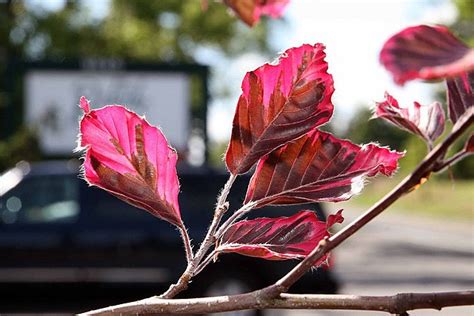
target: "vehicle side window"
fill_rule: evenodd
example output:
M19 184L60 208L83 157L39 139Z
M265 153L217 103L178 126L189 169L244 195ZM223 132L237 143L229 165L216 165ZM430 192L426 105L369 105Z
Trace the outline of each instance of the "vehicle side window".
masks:
M0 205L0 221L4 224L12 225L15 224L33 224L56 223L73 223L77 221L79 217L78 190L77 179L69 176L42 176L26 178L1 198Z

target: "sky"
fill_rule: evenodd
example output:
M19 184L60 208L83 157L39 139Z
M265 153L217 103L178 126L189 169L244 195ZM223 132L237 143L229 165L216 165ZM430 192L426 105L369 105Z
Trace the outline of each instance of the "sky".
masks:
M350 119L360 106L370 107L382 99L386 90L398 99L402 105L417 101L423 104L434 102L433 85L420 82L409 82L403 87L396 86L387 72L378 62L378 55L383 44L390 36L408 26L424 23L433 24L448 24L456 18L457 12L453 4L446 0L407 0L403 1L385 0L360 1L346 0L292 0L288 6L283 17L286 23L275 23L271 33L271 43L280 51L306 43L313 44L317 42L325 44L329 71L333 76L336 90L333 96L333 102L335 106L334 122L333 126L339 131L345 130ZM211 105L209 115L209 132L211 140L224 141L230 136L230 127L236 102L240 93L240 83L246 71L252 70L267 61L253 53L241 57L230 65L226 64L215 75L224 75L228 83L235 87L230 101L215 100Z
M401 105L417 101L423 104L434 102L433 84L419 82L409 82L403 87L396 86L387 72L378 61L378 55L383 44L390 36L408 26L425 23L430 24L450 24L457 16L456 7L448 0L321 0L291 0L283 16L283 21L270 24L270 44L279 52L306 43L313 44L319 42L325 44L329 71L333 76L336 89L332 99L335 106L333 121L336 131L342 132L346 129L350 119L360 107L372 107L376 101L382 100L386 90L398 99ZM277 58L278 54L269 60L262 56L254 53L243 54L231 61L212 49L202 48L196 52L196 61L212 66L211 88L211 101L208 111L208 133L211 141L224 142L230 138L231 124L237 101L241 92L240 86L245 73ZM110 0L85 0L84 4L89 7L93 16L99 18L106 14ZM33 4L39 4L54 9L59 8L64 4L64 0L29 0ZM225 98L217 97L217 92L225 90L228 94Z

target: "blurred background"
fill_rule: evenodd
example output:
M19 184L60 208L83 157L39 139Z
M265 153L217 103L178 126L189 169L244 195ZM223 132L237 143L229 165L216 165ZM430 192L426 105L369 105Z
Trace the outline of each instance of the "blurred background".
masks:
M172 134L168 118L156 121L146 99L138 91L154 99L154 106L170 111L175 104L186 103L192 113L184 121L196 118L202 122L180 122L188 134L208 135L209 163L222 167L222 155L230 135L231 123L243 76L246 72L275 59L280 52L303 43L323 42L326 46L329 68L335 79L335 116L328 128L340 136L349 138L357 143L375 141L399 150L408 149L409 155L404 159L402 171L416 164L424 150L417 139L393 128L381 128L384 124L378 121L367 121L375 101L382 100L386 90L405 104L415 101L427 103L437 100L445 103L443 84L408 83L403 88L394 85L389 75L378 62L378 54L385 40L391 35L407 26L422 23L438 23L447 25L466 42L473 44L473 2L469 0L434 0L390 1L382 3L375 1L296 1L288 6L282 20L265 20L252 30L230 15L226 7L218 2L211 1L205 12L198 1L148 1L92 0L74 1L52 0L11 1L1 0L0 5L0 79L0 111L1 117L0 170L5 170L22 159L31 161L71 155L69 149L50 149L38 135L44 135L46 129L60 128L60 117L66 111L73 117L80 116L79 110L68 111L78 103L77 96L86 95L95 107L122 102L148 116L152 123L163 125L166 133ZM175 95L156 97L146 90L147 83L126 86L133 76L121 82L109 76L147 69L152 73L167 71L188 74L184 80L174 78L176 85L190 85L190 90L177 101ZM66 92L59 88L51 94L47 83L37 86L35 82L42 81L45 77L30 75L39 69L70 71L76 73L103 73L102 85L86 76L76 84L64 83L70 91ZM473 177L474 168L467 168L466 161L451 170L457 178ZM192 67L197 64L210 67L206 88L201 88L204 70ZM187 146L184 135L173 136L177 147ZM49 97L39 96L36 89L48 91ZM78 131L67 125L69 134L74 135ZM198 148L200 142L194 141L191 147ZM177 121L184 115L173 114ZM67 77L75 82L80 77ZM50 76L50 81L58 78Z
M382 100L386 90L404 104L416 101L425 104L437 100L446 105L444 85L411 82L402 87L396 86L378 61L378 53L387 38L407 26L423 23L448 25L456 34L470 45L474 45L474 2L470 0L419 0L389 1L295 0L290 2L281 20L264 19L252 30L230 14L222 3L211 1L205 11L198 0L161 0L157 1L95 0L70 1L58 0L0 0L0 174L13 167L23 160L31 162L74 158L75 141L78 130L76 121L81 114L77 106L80 95L85 95L95 108L107 104L124 104L147 117L152 124L159 124L187 164L217 170L224 168L222 158L230 135L232 118L244 74L266 62L272 62L285 49L305 43L325 43L330 72L334 78L336 91L334 95L335 115L327 129L356 143L376 142L407 153L395 178L374 180L362 194L344 205L348 219L356 216L388 191L421 160L427 150L419 139L377 120L368 121L375 101ZM400 291L455 290L474 287L473 234L474 158L464 160L442 175L434 177L416 192L398 202L390 211L336 251L334 272L341 284L340 292L367 294L394 294ZM453 315L473 313L472 309L452 309L440 314ZM5 215L0 230L5 231L10 217ZM342 207L338 204L325 206L327 211ZM462 148L462 140L452 150ZM321 316L338 313L321 312Z

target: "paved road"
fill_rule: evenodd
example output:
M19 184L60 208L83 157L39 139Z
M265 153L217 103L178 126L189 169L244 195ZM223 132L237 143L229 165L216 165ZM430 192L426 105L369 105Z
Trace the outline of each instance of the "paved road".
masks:
M390 295L402 292L417 292L448 291L474 289L474 220L459 223L446 223L442 221L411 216L402 216L390 211L382 215L340 246L335 252L336 260L336 271L343 284L342 293L370 295ZM474 307L456 307L443 309L440 313L433 310L422 310L410 312L410 315L469 316L474 316ZM369 314L374 316L387 314L378 312L320 311L316 312L299 311L290 313L268 313L272 315L303 315L334 316L345 315L352 316ZM353 211L345 213L346 223L361 213Z

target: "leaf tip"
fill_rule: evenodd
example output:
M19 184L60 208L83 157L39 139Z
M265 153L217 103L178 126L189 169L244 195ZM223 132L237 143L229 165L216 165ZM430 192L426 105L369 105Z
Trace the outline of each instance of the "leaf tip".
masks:
M80 99L80 105L79 103L80 108L84 111L85 114L88 114L90 111L90 104L89 100L87 100L85 96L82 96Z
M391 150L388 146L381 146L376 143L372 142L362 146L361 151L373 155L373 158L378 157L379 161L377 167L367 176L375 176L379 172L387 176L392 176L398 169L398 160L405 156L406 150L399 152L395 150Z
M337 223L342 223L344 220L344 218L342 214L343 210L344 209L341 209L334 214L331 214L327 217L326 226L328 230L330 228Z

